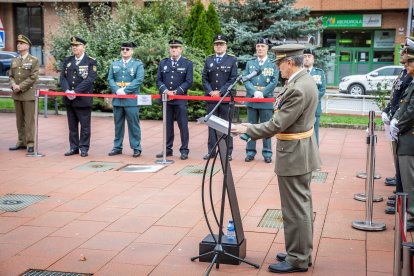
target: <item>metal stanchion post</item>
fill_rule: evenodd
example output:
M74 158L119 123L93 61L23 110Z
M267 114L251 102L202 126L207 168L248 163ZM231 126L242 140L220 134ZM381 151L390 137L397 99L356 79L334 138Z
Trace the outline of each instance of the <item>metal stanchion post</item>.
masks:
M35 128L34 147L34 151L35 152L26 154L27 157L41 157L45 156L45 155L38 152L38 116L39 94L39 90L36 90L35 93Z
M414 244L410 242L411 243L402 243L402 256L403 254L402 263L402 269L401 276L411 276L413 275L411 270L412 262L411 255L411 251L414 247Z
M44 118L47 118L48 116L48 112L47 114L48 108L48 95L44 95Z
M373 205L374 180L375 164L375 149L376 135L374 135L374 122L375 112L370 110L369 117L370 118L369 131L370 135L369 140L369 147L370 149L368 157L369 165L367 173L366 186L366 215L365 220L354 220L352 224L353 227L360 230L371 231L380 231L385 230L386 227L384 223L377 223L372 221Z
M374 133L375 127L374 119L375 117L375 112L371 111L370 110L369 116L369 120L367 138L366 137L367 141L366 140L367 146L367 151L366 168L366 172L370 171L369 170L370 160L369 162L370 157L371 143L371 137L375 136L376 137ZM354 195L354 199L360 201L366 201L366 193L362 192L364 193L357 193ZM367 190L367 173L359 173L358 172L357 177L361 178L366 179L365 184L365 190ZM374 201L372 202L378 202L383 201L383 197L381 196L376 196L374 195L372 200ZM377 179L382 178L378 175L374 174L373 179ZM376 139L374 139L374 144L376 143Z
M401 266L402 268L401 259L401 254L402 232L405 237L406 235L406 214L405 209L407 197L408 193L396 193L396 206L395 219L394 242L394 255L393 276L401 276ZM401 224L402 221L402 226Z
M166 146L167 148L166 141L167 129L166 125L167 117L167 107L168 95L165 93L162 94L163 112L163 159L159 159L154 162L157 164L171 164L175 162L172 160L166 160L166 150L167 152Z

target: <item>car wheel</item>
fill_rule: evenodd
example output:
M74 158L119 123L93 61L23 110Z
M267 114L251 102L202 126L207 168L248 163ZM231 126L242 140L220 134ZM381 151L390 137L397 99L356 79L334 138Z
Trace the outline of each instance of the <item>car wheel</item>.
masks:
M359 84L352 84L348 89L349 94L354 95L361 95L365 94L365 90L363 86Z

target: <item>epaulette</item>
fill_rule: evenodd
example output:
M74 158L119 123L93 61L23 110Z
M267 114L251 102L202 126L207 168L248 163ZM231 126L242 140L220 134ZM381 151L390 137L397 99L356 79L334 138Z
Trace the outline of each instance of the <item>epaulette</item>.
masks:
M94 58L90 56L88 56L89 58L96 61L96 58Z
M315 70L323 71L324 70L320 68L316 68L315 66Z
M237 57L233 54L227 53L228 56Z
M171 57L167 57L161 60L162 61L167 60Z

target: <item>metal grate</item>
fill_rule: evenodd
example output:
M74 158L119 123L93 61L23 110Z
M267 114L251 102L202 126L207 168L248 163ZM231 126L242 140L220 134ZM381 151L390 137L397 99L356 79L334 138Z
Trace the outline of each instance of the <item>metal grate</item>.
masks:
M182 175L186 176L191 175L203 175L205 166L204 166L189 165L185 167L180 171L175 174L177 175ZM215 167L213 172L213 176L214 175L221 170L217 167ZM211 167L208 167L207 170L207 175L209 176L211 171Z
M107 171L112 170L118 167L121 163L117 162L108 162L96 161L92 161L85 164L73 168L73 170L88 171L103 172Z
M326 172L317 171L313 171L312 173L312 177L311 182L314 183L325 183L326 181L326 180L328 173Z
M27 207L48 197L49 196L43 195L35 195L15 194L7 194L1 197L0 198L0 211L12 212L16 212L21 210Z
M124 172L143 173L153 173L158 171L164 168L166 166L162 165L143 165L129 164L117 170L120 171Z
M19 276L91 276L94 274L86 273L66 272L53 271L41 270L34 269L30 269Z
M267 228L271 228L282 229L283 227L283 220L282 211L279 209L267 209L264 215L258 225L258 227ZM315 220L316 214L314 211L313 216L313 220Z

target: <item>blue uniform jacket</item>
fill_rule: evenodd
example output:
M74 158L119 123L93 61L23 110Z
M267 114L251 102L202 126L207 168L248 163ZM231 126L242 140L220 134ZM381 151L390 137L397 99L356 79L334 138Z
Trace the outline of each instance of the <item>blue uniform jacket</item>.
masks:
M400 73L396 80L394 82L392 87L391 98L386 107L383 111L388 114L388 115L390 119L392 118L399 107L401 97L404 92L408 87L410 84L412 80L411 76L407 74L407 70L403 69Z
M77 66L75 56L66 57L64 61L62 66L62 70L60 76L60 83L63 91L70 90L74 90L75 93L92 94L93 90L94 82L97 76L97 64L96 60L90 57L85 53L83 58ZM65 105L69 105L73 107L88 107L92 106L93 97L77 97L73 100L69 100L67 97L63 97L63 101Z
M279 70L276 65L267 58L265 62L260 66L257 58L247 61L246 67L243 73L244 77L255 70L260 69L261 70L261 74L244 83L246 90L246 98L254 98L254 91L262 91L264 98L274 98L274 91L277 85L278 81ZM246 102L246 106L258 109L273 109L273 102L265 102L261 103L257 102Z
M181 56L176 63L175 67L173 66L171 58L166 58L160 61L157 72L156 80L156 84L160 94L167 90L175 91L175 95L187 95L188 89L192 86L193 80L193 63L189 60ZM172 100L167 102L168 104L177 105L183 105L187 104L187 100Z
M121 83L128 83L125 87L124 92L128 95L136 95L140 94L140 88L143 82L144 78L144 70L143 63L139 60L132 58L126 65L125 69L122 60L118 60L113 62L110 67L108 77L109 85L112 91L112 94L116 94L117 89L122 88ZM114 98L112 101L112 106L137 106L137 98L127 99Z
M219 90L222 96L224 95L230 85L236 80L237 76L237 58L231 55L225 54L222 59L220 63L217 63L214 55L207 57L202 74L202 81L205 95L210 97L210 93L214 90ZM227 102L223 102L224 105Z
M311 68L313 69L309 72L310 74L313 78L314 79L318 89L318 104L315 116L321 116L322 110L321 105L321 101L326 92L326 79L324 71L322 69L314 67Z

